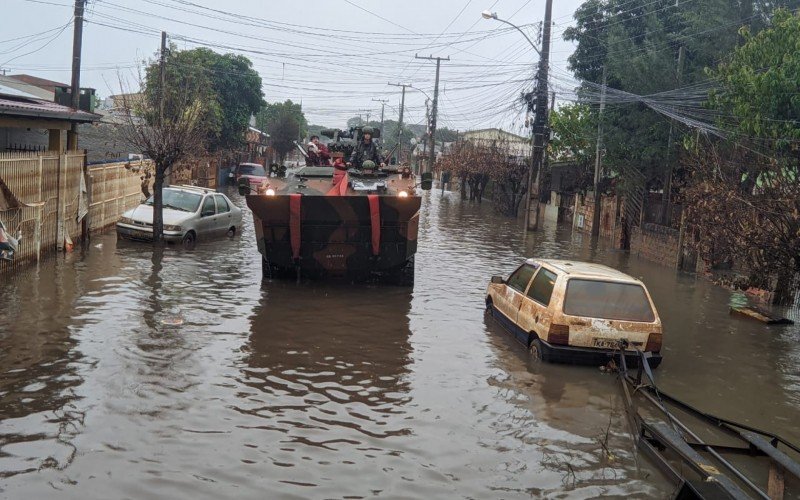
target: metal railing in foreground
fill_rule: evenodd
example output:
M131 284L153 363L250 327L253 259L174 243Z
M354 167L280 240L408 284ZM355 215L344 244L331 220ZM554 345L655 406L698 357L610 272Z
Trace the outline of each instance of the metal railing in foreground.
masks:
M659 468L675 486L674 498L682 499L751 498L779 499L800 494L800 464L796 461L800 454L800 448L775 434L704 412L658 389L648 362L648 355L636 349L640 360L634 372L628 368L624 355L615 355L629 423L636 444ZM621 344L619 354L623 353L626 346Z

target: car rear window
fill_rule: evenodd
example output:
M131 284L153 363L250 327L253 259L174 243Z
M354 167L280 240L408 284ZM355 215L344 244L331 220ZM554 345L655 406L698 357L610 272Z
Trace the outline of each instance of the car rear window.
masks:
M259 166L249 165L238 165L238 174L241 175L264 176L266 176L266 172L264 168Z
M584 317L642 322L652 322L656 319L644 289L641 285L630 283L620 283L596 280L578 279L569 279L567 286L563 310L565 314Z

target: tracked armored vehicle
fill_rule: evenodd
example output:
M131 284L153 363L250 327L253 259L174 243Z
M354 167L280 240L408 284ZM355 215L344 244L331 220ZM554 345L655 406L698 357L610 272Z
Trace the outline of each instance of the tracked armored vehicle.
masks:
M420 205L419 189L430 189L431 180L428 173L422 179L415 175L408 166L390 165L382 167L369 160L358 166L350 166L345 163L362 137L361 127L348 130L328 130L321 133L330 140L327 144L335 165L308 165L282 174L274 168L265 182L245 198L253 215L258 248L262 256L262 269L265 278L299 280L303 277L316 279L337 278L353 281L377 281L407 286L413 284ZM251 190L250 186L242 184L238 187L243 194Z

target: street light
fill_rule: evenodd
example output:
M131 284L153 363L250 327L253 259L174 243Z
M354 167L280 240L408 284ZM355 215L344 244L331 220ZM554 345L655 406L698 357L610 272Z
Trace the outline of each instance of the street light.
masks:
M543 39L543 54L521 28L508 21L499 18L496 13L487 10L480 13L484 19L493 19L511 26L521 33L540 57L537 75L537 98L536 113L534 121L531 157L531 167L528 174L528 193L525 211L525 224L526 230L538 230L539 208L539 185L541 172L544 162L546 143L544 135L547 125L547 88L552 0L546 0L546 6ZM536 168L536 175L534 180L533 173L534 168ZM531 220L531 209L535 211Z
M496 12L491 12L488 10L484 10L481 14L484 19L493 19L511 26L520 32L525 38L529 43L534 50L541 56L541 53L538 47L533 43L525 32L519 27L508 21L499 18Z

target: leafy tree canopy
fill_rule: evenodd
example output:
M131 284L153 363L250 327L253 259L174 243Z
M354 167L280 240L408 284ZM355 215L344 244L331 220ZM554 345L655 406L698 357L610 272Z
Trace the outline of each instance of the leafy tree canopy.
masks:
M270 143L279 155L282 162L290 151L295 147L294 141L301 139L307 135L308 124L300 104L287 99L285 102L267 103L256 116L256 124L259 129L266 132L270 135Z
M258 112L263 104L260 75L252 68L250 60L243 56L232 54L219 54L207 48L200 48L182 51L171 45L165 60L166 81L164 114L171 117L182 111L171 103L183 101L177 96L190 90L204 103L201 119L206 130L206 147L210 150L234 148L242 144L250 116ZM146 68L144 91L148 109L152 114L145 117L148 123L156 123L161 95L159 62L155 61Z
M787 152L800 142L800 95L796 92L800 78L800 16L782 10L776 13L771 27L755 34L746 29L741 30L746 43L736 49L729 60L710 73L715 77L721 87L711 94L711 104L723 113L722 125L740 136L744 142L756 142L756 146L771 146L779 153Z

